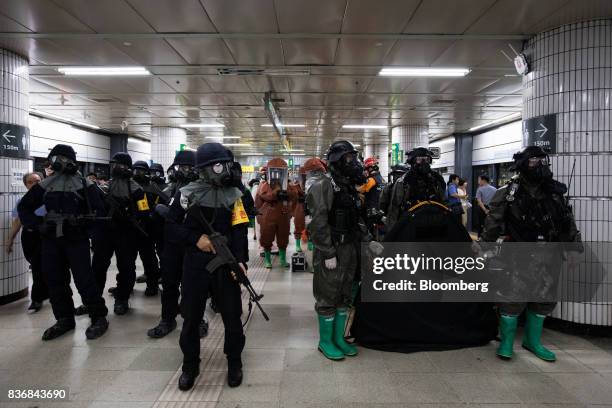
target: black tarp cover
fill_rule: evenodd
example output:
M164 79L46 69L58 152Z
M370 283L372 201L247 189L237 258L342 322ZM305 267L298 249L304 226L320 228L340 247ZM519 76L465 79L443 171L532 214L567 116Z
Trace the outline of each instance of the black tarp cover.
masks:
M497 329L497 320L492 303L418 303L414 302L398 303L383 303L361 302L358 295L355 306L356 310L351 330L351 334L359 345L370 348L404 353L430 350L445 350L484 345L496 337ZM414 212L404 215L385 236L385 242L471 242L469 234L453 215L438 205L431 204L422 206Z

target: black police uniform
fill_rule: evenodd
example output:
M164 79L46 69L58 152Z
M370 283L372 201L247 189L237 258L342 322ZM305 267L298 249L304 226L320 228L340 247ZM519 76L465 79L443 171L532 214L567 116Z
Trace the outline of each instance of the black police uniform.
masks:
M158 325L147 332L148 336L154 338L164 337L176 328L176 318L179 312L179 292L183 271L184 243L176 240L168 231L168 209L164 205L156 207L156 212L162 212L166 220L164 226L163 249L161 259L161 283L162 287L161 302L161 320ZM195 164L195 151L178 151L171 167L173 171L172 182L167 185L163 192L166 196L171 197L171 204L180 188L186 185L197 177L193 171L185 175L181 170L176 171L173 166L188 166L192 168ZM208 325L204 319L201 323L200 336L207 335Z
M72 147L65 145L57 145L52 150L49 156L53 163L55 174L32 187L21 200L18 206L19 217L26 228L40 228L42 237L41 254L43 273L47 279L51 304L57 323L43 334L43 340L53 339L75 327L74 306L70 284L70 269L74 279L75 285L83 301L87 307L93 325L86 330L87 338L91 339L101 336L109 326L106 319L107 311L104 300L97 287L91 268L89 237L90 218L104 214L104 207L97 194L95 185L76 172L76 155ZM43 220L36 216L35 210L44 204L48 213Z
M246 265L248 258L247 230L233 219L234 204L238 202L242 194L238 188L231 186L231 176L228 172L224 181L218 183L202 178L184 187L176 194L170 207L166 232L173 242L180 242L185 249L181 290L181 310L184 320L180 340L180 345L184 355L183 364L183 374L179 380L179 388L185 390L191 388L199 372L200 354L199 326L204 313L206 299L211 288L215 294L225 329L224 351L228 361L228 385L237 387L242 381L242 368L241 353L244 347L245 341L241 319L242 309L240 286L226 267L222 267L211 273L205 268L216 256L211 252L204 252L195 245L203 234L209 235L213 232L207 228L201 218L205 218L215 231L225 236L228 241L228 246L238 262ZM218 162L222 162L224 166L232 163L226 149L218 143L208 143L199 147L196 157L196 165L202 171ZM202 191L208 192L197 196Z
M146 279L147 287L144 295L151 296L158 294L158 283L160 275L159 262L155 251L156 243L163 240L163 224L165 220L156 211L150 211L147 217L143 219L142 226L147 235L138 241L138 253L142 262ZM133 164L134 174L134 179L142 188L147 198L147 202L151 210L158 204L167 204L168 200L167 196L161 191L158 185L150 181L149 171L149 167L147 163L143 161L138 161Z

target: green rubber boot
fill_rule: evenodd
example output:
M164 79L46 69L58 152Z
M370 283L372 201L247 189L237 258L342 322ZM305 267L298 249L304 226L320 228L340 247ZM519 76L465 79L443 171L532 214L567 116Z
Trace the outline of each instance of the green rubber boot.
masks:
M267 249L264 253L264 267L269 269L272 268L271 256L271 252L268 250Z
M496 353L500 358L504 359L508 359L512 358L513 354L513 346L514 340L516 333L518 321L518 316L503 315L503 313L500 317L499 325L500 343Z
M326 357L331 360L340 360L344 359L344 353L334 343L332 339L334 330L334 324L335 316L326 316L318 315L319 329L320 339L318 345L318 350Z
M344 355L349 356L356 356L358 353L357 348L353 345L346 342L344 336L346 324L348 318L348 314L347 309L338 309L335 316L334 327L334 333L333 340L336 346L341 350Z
M296 248L296 252L303 252L303 251L301 247L301 240L300 238L296 238L295 242Z
M286 268L290 266L288 262L287 264L286 257L286 249L279 249L279 256L280 266Z
M314 245L312 241L310 239L307 244L307 248L309 251L313 251L314 247Z
M541 343L541 338L544 320L546 316L537 314L527 309L526 314L525 331L523 337L522 346L533 353L542 360L552 362L556 361L556 357L554 353L546 348Z

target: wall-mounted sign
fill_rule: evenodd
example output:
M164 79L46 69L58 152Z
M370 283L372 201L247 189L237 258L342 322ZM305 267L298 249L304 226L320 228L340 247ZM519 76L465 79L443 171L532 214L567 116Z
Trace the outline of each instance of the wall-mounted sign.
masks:
M29 128L12 124L0 123L0 156L18 158L29 158Z
M527 119L522 122L523 128L523 146L536 146L540 147L548 153L556 153L556 141L557 137L556 122L556 115L554 114Z
M435 159L439 159L441 156L441 151L439 147L429 147L429 149L432 154L432 158Z

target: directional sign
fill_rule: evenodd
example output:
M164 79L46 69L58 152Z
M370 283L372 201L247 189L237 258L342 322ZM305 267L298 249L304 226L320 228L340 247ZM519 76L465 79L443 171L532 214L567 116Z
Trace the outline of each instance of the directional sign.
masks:
M528 119L523 122L523 146L538 146L545 150L548 153L556 153L556 140L557 136L556 129L556 115L554 114L542 116Z
M432 154L433 157L431 158L435 159L439 159L441 155L441 148L432 146L428 148Z
M29 129L26 127L10 124L0 123L0 156L4 157L25 158L29 158Z

